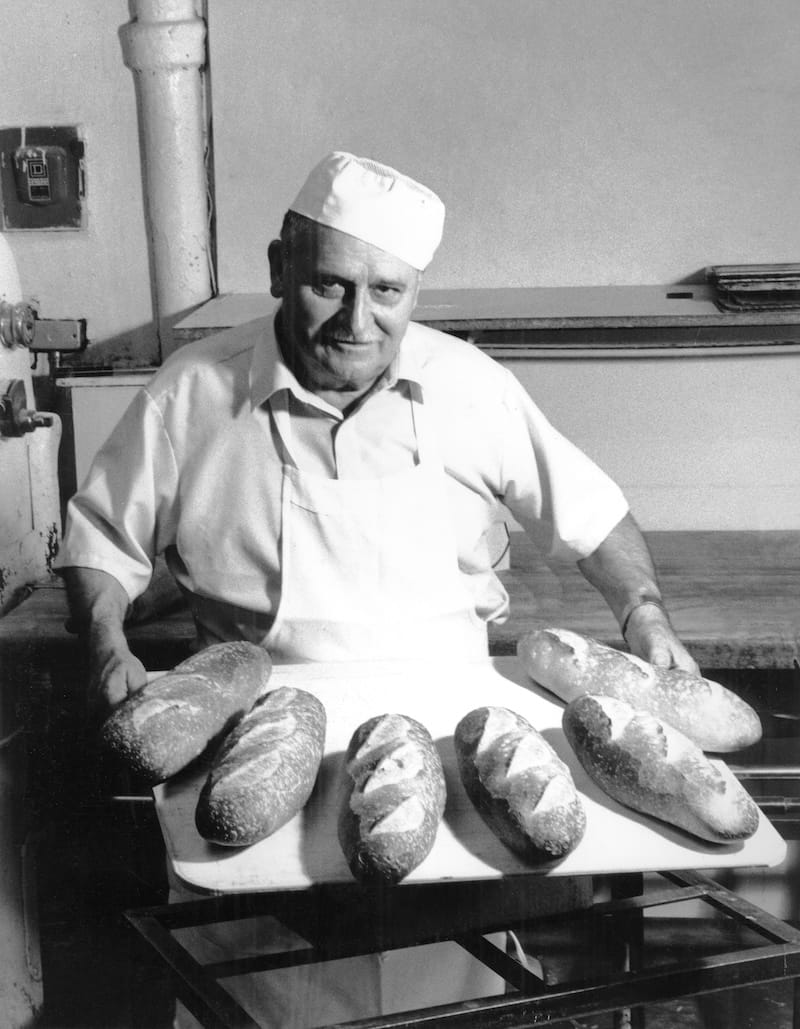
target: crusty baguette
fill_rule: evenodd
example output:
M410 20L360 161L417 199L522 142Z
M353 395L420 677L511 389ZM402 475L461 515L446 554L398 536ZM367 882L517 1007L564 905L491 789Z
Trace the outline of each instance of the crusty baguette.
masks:
M567 704L562 720L566 737L587 773L608 795L626 806L674 825L706 841L724 843L751 837L758 827L759 813L756 804L724 763L718 759L713 764L690 739L653 715L635 710L623 702L611 697L585 695Z
M172 777L188 765L222 734L228 731L249 710L268 681L272 666L268 652L252 643L233 641L213 645L188 659L130 696L113 710L101 728L101 745L132 771L144 783L152 785Z
M356 729L346 750L338 825L339 842L354 878L362 882L397 883L421 863L432 849L446 803L446 787L442 763L431 735L421 723L403 714L387 713L369 719Z
M462 718L455 729L454 744L460 776L467 794L478 812L495 835L510 849L528 863L539 864L563 857L573 850L583 836L586 823L584 810L569 769L542 735L520 715L504 707L491 706L475 709Z
M326 727L326 713L323 705L315 696L301 689L283 687L272 691L259 700L224 740L213 762L196 807L195 822L200 835L212 842L232 846L247 846L271 835L302 809L311 795L323 756Z
M639 710L650 712L686 735L703 750L722 753L735 751L756 743L761 737L761 723L755 711L734 693L716 682L676 669L661 669L635 657L568 630L550 628L529 632L518 641L518 656L525 671L533 680L555 694L566 703L584 694L609 696L624 701Z

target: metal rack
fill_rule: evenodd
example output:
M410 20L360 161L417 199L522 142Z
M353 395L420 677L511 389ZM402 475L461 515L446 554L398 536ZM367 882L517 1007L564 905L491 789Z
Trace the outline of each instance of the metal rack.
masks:
M408 1029L415 1027L451 1026L460 1029L516 1029L611 1011L626 1013L652 1003L785 979L794 979L794 1028L799 1029L800 931L747 902L696 871L658 873L670 885L643 893L644 879L638 874L612 884L613 898L572 914L559 914L556 918L589 922L589 931L606 935L610 928L625 959L618 972L552 986L485 939L483 934L502 929L536 929L536 922L522 921L463 926L464 912L469 910L469 890L479 883L410 885L381 891L352 884L316 887L311 890L217 896L183 904L167 905L126 912L127 919L172 968L179 997L203 1024L214 1029L257 1029L257 1024L218 982L225 977L452 939L506 980L509 991L505 995L347 1022L352 1029ZM759 943L646 968L643 943L645 909L696 899L758 937ZM175 929L265 915L277 916L309 940L308 948L201 966L171 934ZM632 1023L644 1024L638 1009Z

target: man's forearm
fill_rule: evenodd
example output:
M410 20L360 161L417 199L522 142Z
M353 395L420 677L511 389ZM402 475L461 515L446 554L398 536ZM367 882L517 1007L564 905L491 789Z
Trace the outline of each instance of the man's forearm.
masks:
M628 611L644 599L662 600L653 561L648 546L633 517L628 513L592 554L578 562L578 567L586 579L602 594L618 621L622 624Z
M70 610L72 628L84 636L92 626L101 625L111 629L117 629L121 632L129 605L129 601L126 591L115 577L101 570L83 567L64 567L61 573L65 582Z
M628 513L590 557L578 561L578 567L587 580L602 594L616 618L631 652L657 665L665 667L675 666L694 674L698 673L697 665L675 633L663 603L652 558L647 543L632 516Z

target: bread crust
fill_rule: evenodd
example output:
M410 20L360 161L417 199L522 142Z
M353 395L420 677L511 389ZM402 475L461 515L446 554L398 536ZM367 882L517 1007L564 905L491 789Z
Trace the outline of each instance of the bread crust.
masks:
M567 703L584 694L613 697L665 721L684 734L705 751L720 753L732 752L753 745L761 738L762 728L758 715L745 701L719 683L675 669L658 668L638 658L568 630L549 628L529 632L518 641L517 652L523 668L532 679Z
M454 732L454 744L460 776L468 797L491 831L511 850L529 864L538 865L562 858L575 848L583 836L586 824L585 812L569 769L542 735L520 715L506 708L486 706L471 711L460 720Z
M426 727L411 717L393 712L369 718L354 731L345 755L338 821L338 840L353 876L363 883L397 883L422 863L432 849L446 804L446 786L442 763L434 742Z
M682 829L701 839L715 843L727 843L751 837L759 826L758 807L722 760L711 762L691 740L671 726L648 713L634 710L630 705L611 697L584 695L568 703L562 718L565 735L586 772L603 791L621 804Z
M327 720L324 706L315 696L301 689L281 687L261 698L222 743L199 796L195 814L195 823L200 835L211 842L227 846L247 846L267 837L283 826L303 808L312 793L323 756Z
M262 648L242 640L216 644L194 655L131 695L112 711L100 730L100 745L146 785L154 785L179 773L233 727L251 707L268 682L273 667L269 654Z

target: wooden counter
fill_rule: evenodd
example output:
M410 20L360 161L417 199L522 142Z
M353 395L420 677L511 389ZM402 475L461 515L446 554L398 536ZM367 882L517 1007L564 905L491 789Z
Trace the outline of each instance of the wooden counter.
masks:
M702 668L788 669L800 662L800 532L705 532L646 532L676 630ZM510 569L499 573L510 595L511 615L506 623L490 629L490 649L493 656L513 655L518 637L529 628L556 624L619 646L623 645L616 622L600 596L573 566L547 563L523 534L515 532L512 536ZM4 677L21 666L61 665L78 660L78 640L64 629L68 607L59 581L35 589L26 600L0 620L0 673ZM179 607L128 628L132 648L150 668L170 667L186 653L194 631L187 611Z
M790 668L800 660L800 532L690 531L646 533L675 629L702 668ZM511 568L501 575L510 597L511 618L490 632L493 655L512 654L517 639L526 628L555 624L622 647L618 626L607 606L574 566L547 564L523 534L512 534Z

